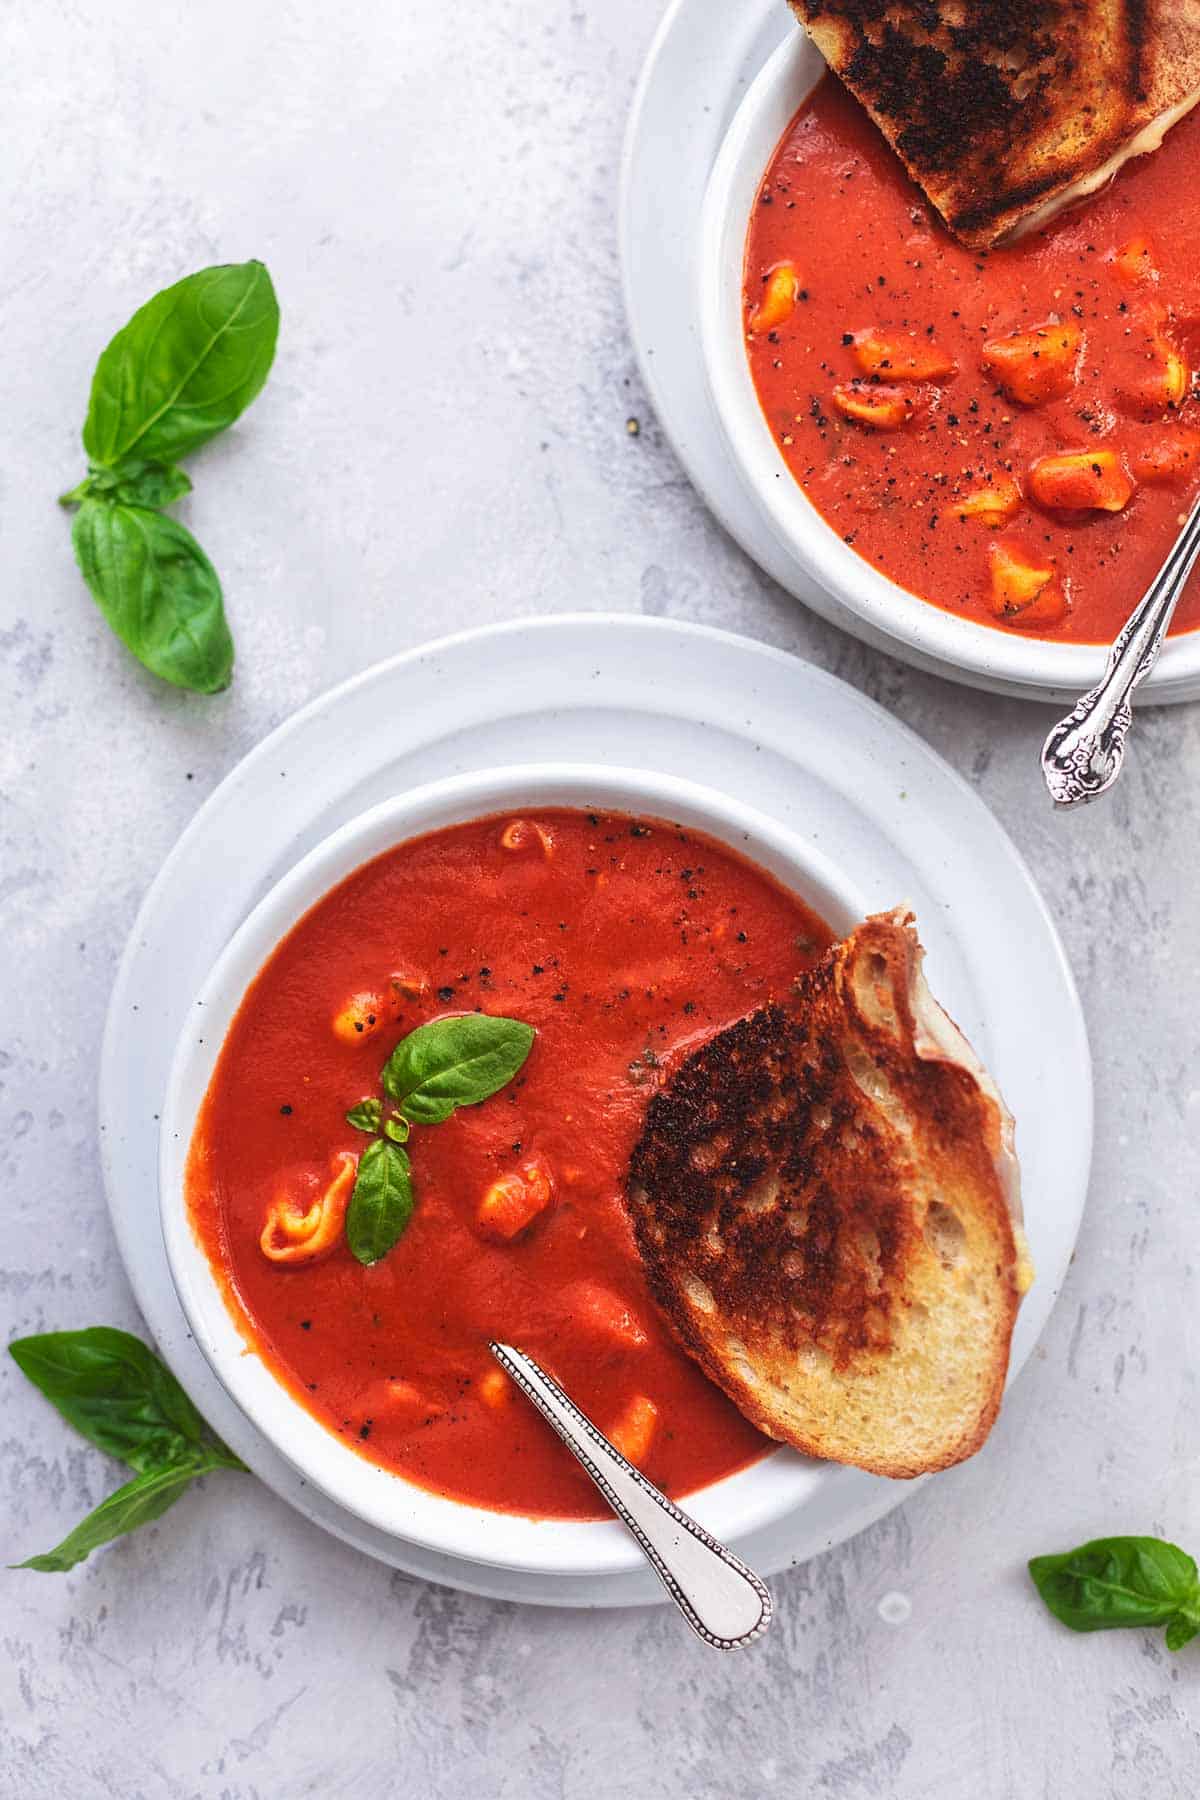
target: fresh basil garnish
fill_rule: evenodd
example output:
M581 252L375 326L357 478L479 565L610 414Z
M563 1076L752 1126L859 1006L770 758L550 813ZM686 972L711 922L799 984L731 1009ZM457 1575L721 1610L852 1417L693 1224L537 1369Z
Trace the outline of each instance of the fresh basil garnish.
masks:
M1036 1557L1029 1562L1029 1572L1045 1605L1062 1623L1079 1632L1131 1627L1165 1625L1167 1649L1178 1650L1200 1631L1200 1581L1195 1560L1173 1544L1154 1537L1124 1536L1093 1540L1062 1554Z
M82 439L91 465L111 469L134 458L172 464L195 451L233 423L261 391L273 362L279 326L279 309L268 271L260 261L208 267L162 290L140 308L110 342L97 362Z
M79 566L96 602L116 634L151 672L178 686L211 694L229 685L235 655L216 572L196 541L179 522L149 508L90 498L83 501L74 523L73 541Z
M60 1545L17 1566L53 1573L71 1568L97 1547L162 1515L195 1476L217 1469L244 1469L244 1465L209 1429L174 1376L146 1345L128 1333L105 1326L77 1331L50 1333L13 1340L8 1349L20 1368L76 1429L97 1447L136 1470L135 1478L108 1496Z
M407 1227L412 1215L414 1200L408 1154L400 1146L380 1137L368 1146L359 1160L355 1183L347 1211L345 1226L348 1247L357 1261L368 1266L380 1260L392 1247Z
M260 391L272 366L280 315L269 274L259 261L203 269L155 295L114 337L97 362L83 438L90 474L60 499L81 509L72 533L77 559L94 598L121 641L156 675L179 686L209 694L228 686L233 666L233 649L217 575L195 539L180 525L161 516L161 510L191 491L190 478L176 463L233 423Z
M481 1014L471 1014L436 1020L417 1028L398 1044L382 1070L382 1085L407 1120L414 1124L435 1124L445 1121L460 1106L476 1104L490 1097L511 1080L525 1062L534 1041L535 1031L524 1022Z
M409 1156L402 1146L410 1139L411 1123L430 1125L445 1121L459 1106L480 1103L506 1084L524 1063L536 1034L530 1026L516 1020L474 1014L434 1021L418 1028L399 1042L380 1073L387 1098L399 1109L385 1114L379 1098L365 1097L344 1115L350 1125L367 1133L380 1133L361 1155L344 1226L348 1247L359 1262L369 1266L385 1256L409 1225L415 1201Z
M375 1134L380 1129L382 1114L382 1102L376 1097L366 1097L345 1113L346 1122L357 1130Z

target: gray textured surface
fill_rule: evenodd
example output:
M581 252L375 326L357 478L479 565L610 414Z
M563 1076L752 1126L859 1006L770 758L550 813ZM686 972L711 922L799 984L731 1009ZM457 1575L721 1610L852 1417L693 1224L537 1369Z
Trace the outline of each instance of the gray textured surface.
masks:
M1200 720L1194 709L1145 715L1120 792L1088 816L1056 821L1040 801L1032 753L1049 716L922 678L833 634L765 582L708 520L647 415L622 322L612 221L620 130L653 20L635 0L589 9L540 0L514 10L210 3L190 9L9 0L0 23L6 94L6 177L0 202L2 615L0 1155L4 1209L0 1309L3 1334L100 1321L138 1325L107 1222L94 1141L94 1075L107 990L139 897L194 807L251 744L299 703L380 656L443 630L520 613L609 606L723 623L802 653L873 694L932 741L983 792L1039 872L1070 949L1097 1051L1099 1116L1093 1193L1065 1295L987 1450L851 1545L779 1581L777 1626L757 1651L719 1661L662 1610L598 1617L522 1611L394 1578L311 1528L247 1479L215 1478L156 1526L67 1577L0 1574L0 1795L6 1800L213 1796L721 1797L1192 1796L1200 1767L1200 1652L1171 1659L1149 1634L1072 1639L1040 1613L1023 1581L1023 1557L1104 1530L1159 1530L1200 1546L1200 1295L1195 1271ZM76 478L86 383L103 338L154 288L201 263L256 254L270 262L287 315L273 382L239 432L198 459L198 495L183 510L224 574L241 659L234 689L208 702L157 687L110 640L75 576L54 492ZM52 1542L114 1482L114 1468L80 1444L6 1362L0 1373L0 1553L6 1561Z

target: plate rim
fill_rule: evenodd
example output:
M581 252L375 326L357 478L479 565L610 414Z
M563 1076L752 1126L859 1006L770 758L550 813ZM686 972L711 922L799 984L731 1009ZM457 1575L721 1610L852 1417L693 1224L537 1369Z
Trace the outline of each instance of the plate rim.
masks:
M1086 1027L1070 967L1045 901L1021 853L971 785L910 727L842 679L777 647L720 627L635 614L572 612L475 626L407 649L351 675L309 700L252 747L207 796L164 860L139 907L115 979L102 1042L99 1088L103 1171L110 1215L119 1249L140 1309L160 1342L160 1306L154 1301L134 1244L135 1218L120 1208L116 1134L106 1128L120 1083L120 1027L129 999L137 994L135 972L157 901L208 825L289 739L375 682L384 683L410 667L497 640L575 632L608 640L614 631L670 639L683 637L710 649L733 649L781 672L802 670L805 680L863 713L894 742L925 763L932 776L944 783L1001 843L1042 925L1074 1033L1084 1107L1080 1122L1079 1193L1070 1218L1070 1242L1076 1237L1085 1199L1091 1146L1092 1082ZM300 1499L262 1472L259 1478L312 1521L358 1547L412 1573L481 1593L548 1604L606 1605L639 1604L660 1597L646 1571L593 1582L588 1577L532 1578L542 1591L523 1591L524 1577L450 1557L437 1557L438 1567L430 1569L431 1554L408 1555L417 1548L397 1539L386 1550L364 1540L355 1520L340 1519ZM904 1497L886 1490L856 1510L846 1530L822 1531L827 1544L852 1536ZM1051 1289L1029 1348L1044 1325L1057 1292ZM597 1593L597 1587L630 1584L626 1592ZM753 743L754 730L748 720L739 735Z

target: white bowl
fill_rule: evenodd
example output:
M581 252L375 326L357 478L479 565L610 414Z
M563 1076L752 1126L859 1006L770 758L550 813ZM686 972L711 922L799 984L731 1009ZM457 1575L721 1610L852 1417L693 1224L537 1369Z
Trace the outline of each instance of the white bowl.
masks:
M713 402L737 470L780 543L812 579L865 623L908 650L959 667L981 686L1001 682L1044 700L1074 698L1099 680L1107 661L1104 646L1054 642L1010 633L952 615L899 587L850 549L814 507L786 465L758 402L745 350L743 315L743 270L747 230L764 172L795 113L826 67L804 30L798 28L770 57L738 107L713 166L702 209L696 277L702 351ZM1191 697L1200 687L1200 629L1168 641L1146 685L1159 699Z
M864 901L849 882L798 836L761 814L704 786L644 771L565 764L506 768L451 777L389 800L356 818L319 844L262 899L235 934L209 975L175 1053L163 1108L160 1144L160 1197L162 1226L171 1274L196 1341L223 1385L253 1423L308 1480L351 1512L383 1531L471 1561L545 1573L600 1574L637 1568L641 1553L618 1523L535 1519L488 1511L433 1493L363 1459L298 1403L247 1344L189 1222L183 1186L188 1145L229 1025L249 985L278 943L305 912L359 865L415 835L490 814L554 805L611 809L654 816L707 832L739 851L789 886L840 935L864 915ZM825 1477L825 1466L779 1449L749 1468L694 1493L684 1504L717 1537L727 1542L780 1518L800 1504Z

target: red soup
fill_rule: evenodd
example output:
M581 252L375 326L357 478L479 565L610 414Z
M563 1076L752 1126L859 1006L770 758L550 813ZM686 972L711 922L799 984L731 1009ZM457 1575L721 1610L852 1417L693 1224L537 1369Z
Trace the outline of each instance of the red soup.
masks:
M707 836L658 821L557 809L460 825L404 844L360 869L314 907L280 944L247 993L225 1041L189 1153L188 1200L194 1225L254 1348L316 1417L363 1455L432 1490L494 1509L555 1517L598 1517L595 1492L545 1425L492 1362L485 1340L506 1338L541 1360L654 1481L676 1496L740 1469L769 1446L676 1345L650 1300L621 1199L622 1178L650 1093L689 1046L787 988L831 940L824 923L763 871ZM345 1120L359 1101L381 1097L380 1069L397 1043L421 1023L477 1011L526 1022L537 1034L519 1074L491 1097L435 1125L414 1125L406 1147L416 1199L411 1221L388 1254L367 1267L350 1253L344 1227L345 1200L369 1137Z
M1176 125L1159 152L1129 163L1108 189L1012 246L975 253L951 239L867 116L836 80L826 77L793 121L768 166L748 233L744 293L749 362L764 414L794 479L845 542L900 586L954 614L1019 633L1093 642L1109 642L1159 568L1200 485L1200 412L1191 372L1200 359L1200 208L1193 191L1200 162L1200 110ZM1194 577L1175 615L1176 632L1200 624L1200 579Z

